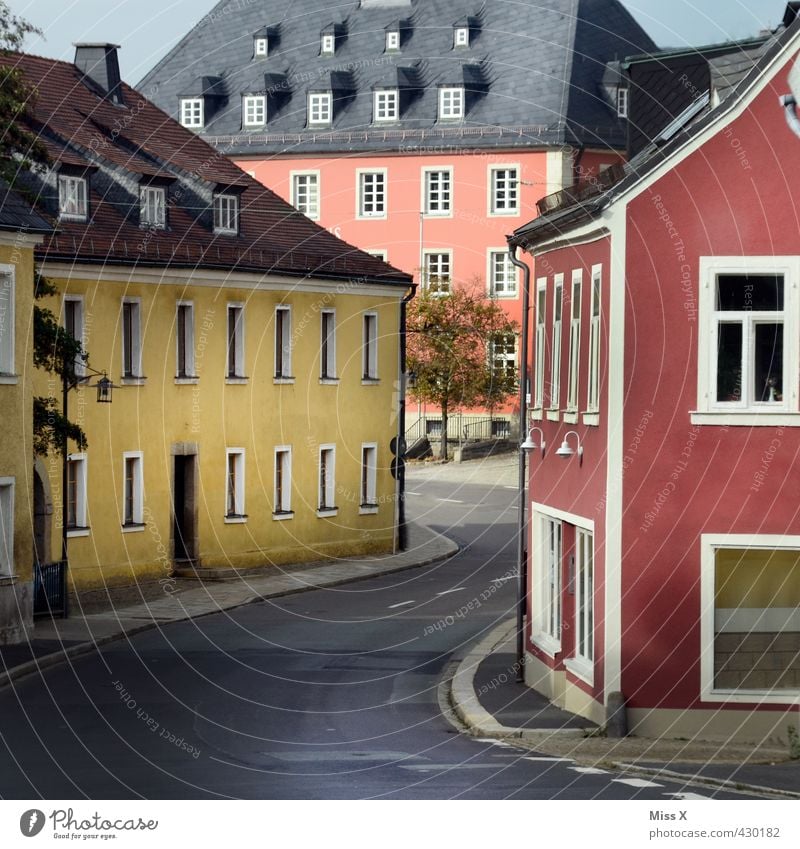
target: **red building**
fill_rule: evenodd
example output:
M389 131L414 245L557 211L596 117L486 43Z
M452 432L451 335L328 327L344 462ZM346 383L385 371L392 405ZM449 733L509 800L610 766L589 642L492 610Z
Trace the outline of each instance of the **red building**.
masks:
M611 189L557 209L517 230L510 242L533 255L532 295L533 399L530 435L539 448L529 452L529 551L525 671L527 683L568 709L603 724L612 694L623 694L630 731L643 736L758 739L781 735L800 718L800 480L800 210L794 173L800 158L800 127L792 100L780 101L797 87L800 32L793 13L763 48L755 66L734 81L733 58L725 78L727 97L714 90L700 92L684 113L626 167L626 175Z

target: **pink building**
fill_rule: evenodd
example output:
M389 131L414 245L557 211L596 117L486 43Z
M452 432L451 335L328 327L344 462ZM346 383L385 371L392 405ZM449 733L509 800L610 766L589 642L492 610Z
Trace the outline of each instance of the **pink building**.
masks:
M539 448L529 452L529 545L525 672L527 683L567 708L602 724L617 692L624 698L630 730L644 736L759 740L772 735L786 740L788 724L797 725L800 700L800 527L797 458L800 447L800 211L792 168L800 156L800 126L791 92L800 93L800 30L792 12L749 72L727 68L725 97L712 82L662 140L631 161L622 180L603 194L556 210L519 229L511 241L533 255L532 300L536 308L531 337L536 355L530 435Z

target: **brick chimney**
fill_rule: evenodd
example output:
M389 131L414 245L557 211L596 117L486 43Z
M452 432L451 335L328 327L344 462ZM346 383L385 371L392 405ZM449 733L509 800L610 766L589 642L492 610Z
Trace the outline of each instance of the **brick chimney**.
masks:
M122 104L122 97L121 82L117 52L120 46L108 43L75 43L76 50L74 64L83 76L83 82L91 88L98 90L102 97L116 104Z

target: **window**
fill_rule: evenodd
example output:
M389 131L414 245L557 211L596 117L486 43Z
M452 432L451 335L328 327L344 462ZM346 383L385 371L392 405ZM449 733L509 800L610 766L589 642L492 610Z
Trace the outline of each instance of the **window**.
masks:
M15 574L14 551L14 491L15 479L10 477L0 477L0 576L7 577Z
M363 380L370 381L378 381L378 356L377 345L378 317L376 313L366 313L363 317L363 349L362 370Z
M228 304L227 309L227 379L245 379L244 370L244 304Z
M386 31L385 50L387 51L398 50L400 46L400 32L395 30Z
M434 294L445 295L450 292L451 278L451 252L424 252L424 284L428 292Z
M239 199L236 195L222 194L215 194L213 200L214 228L214 233L233 234L238 234L239 208Z
M143 456L141 452L124 452L123 457L123 501L122 505L123 529L130 529L137 530L143 528L143 474L142 470Z
M496 334L490 344L490 355L493 374L497 379L516 378L516 336L512 333Z
M83 299L79 296L65 296L63 306L63 322L66 332L82 345L84 344L84 324ZM76 356L73 366L74 374L77 378L83 377L86 372L83 356Z
M627 118L629 114L629 89L621 87L617 89L617 97L616 104L617 116L621 118Z
M701 663L702 699L709 701L747 701L795 703L800 695L800 548L800 537L745 535L705 535L701 535Z
M195 360L194 351L194 312L192 303L179 301L176 307L176 379L194 379Z
M245 450L241 448L226 449L226 509L225 518L226 522L245 520L247 517L245 513Z
M88 531L87 512L87 459L85 454L69 454L67 460L67 528L69 535L79 535L81 531Z
M454 46L458 47L461 46L469 46L469 28L465 27L456 27L454 33Z
M359 218L386 217L386 171L358 171L358 202L357 213Z
M88 215L87 182L85 178L66 175L59 175L58 181L59 195L59 214L63 219L85 221Z
M518 192L519 180L517 167L503 167L490 167L490 215L518 215L520 211L519 206L519 196Z
M533 405L535 409L541 410L544 405L545 350L546 346L545 335L546 278L542 278L537 281L536 316L534 391Z
M254 41L254 55L258 57L263 57L268 55L268 42L267 38L263 37L257 37Z
M8 265L0 265L0 374L11 378L15 373L15 277L14 266Z
M396 121L399 117L399 95L397 89L391 90L380 90L374 92L374 105L373 120L376 122L383 122Z
M122 379L137 379L142 377L141 361L140 300L125 299L122 304Z
M534 540L536 559L534 566L534 599L532 621L532 638L543 648L553 655L561 649L562 611L562 544L563 530L561 520L537 513L533 531L539 538Z
M332 55L335 51L335 34L323 34L321 40L321 55Z
M180 100L180 122L184 127L196 129L204 126L204 100L201 98L186 98Z
M330 514L336 512L335 501L335 445L321 445L319 452L319 473L318 514Z
M563 301L563 274L557 274L555 278L554 293L551 362L550 408L557 411L560 406L561 350Z
M336 380L336 320L335 309L324 309L321 314L320 375L321 380Z
M292 347L291 324L291 308L285 305L276 307L275 318L275 379L292 379Z
M308 97L308 123L310 126L319 125L327 125L331 123L332 117L332 92L323 92L321 93L310 93Z
M577 270L573 272L572 281L571 312L569 346L568 383L567 410L572 413L578 409L578 399L580 357L581 298L582 280L582 271Z
M243 125L245 128L252 127L263 127L266 122L266 97L263 95L248 95L243 98Z
M166 191L164 188L149 186L144 186L140 188L140 225L161 229L166 227Z
M599 411L600 389L601 295L602 270L600 266L594 266L592 270L592 279L589 348L587 407L587 412L595 412Z
M450 169L442 169L438 170L423 170L423 209L425 214L431 216L446 216L452 214L452 173Z
M463 87L444 87L439 89L439 120L451 120L462 119L464 116L464 91Z
M575 643L574 650L575 658L587 666L584 673L592 674L594 655L594 585L593 562L593 534L587 530L575 528L575 566L574 570L575 590Z
M319 204L319 172L293 172L291 189L292 193L292 205L299 211L313 220L318 220L320 211Z
M508 251L503 249L489 251L489 291L491 297L517 297L517 269L512 263Z
M377 500L377 447L376 443L362 444L361 480L360 491L360 512L377 512L378 507Z
M274 518L288 518L292 516L291 503L291 446L280 446L275 448L274 479L274 505L273 514Z

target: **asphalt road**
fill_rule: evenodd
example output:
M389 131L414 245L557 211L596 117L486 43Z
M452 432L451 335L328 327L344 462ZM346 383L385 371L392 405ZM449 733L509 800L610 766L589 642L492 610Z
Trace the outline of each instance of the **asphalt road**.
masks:
M0 797L61 799L188 798L323 799L355 798L468 799L669 799L683 793L711 796L712 790L638 781L604 771L582 771L571 762L543 758L505 744L475 740L459 732L442 714L443 679L457 654L512 614L515 599L516 521L515 490L506 487L428 480L420 473L410 475L409 512L460 542L462 553L445 563L336 588L294 595L150 631L0 691ZM470 614L457 616L459 609L484 595L484 600Z

